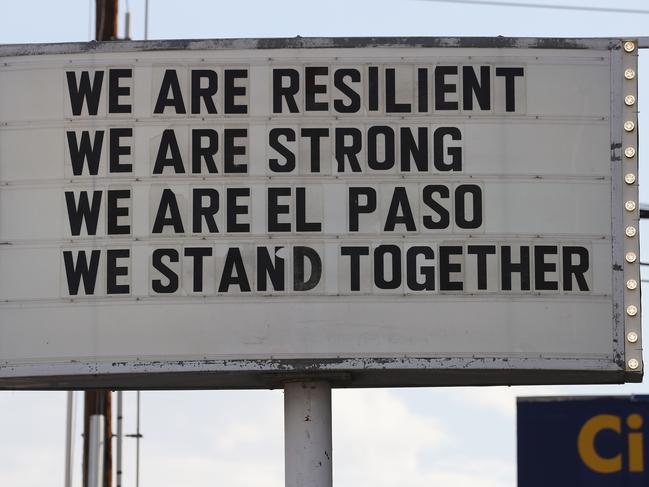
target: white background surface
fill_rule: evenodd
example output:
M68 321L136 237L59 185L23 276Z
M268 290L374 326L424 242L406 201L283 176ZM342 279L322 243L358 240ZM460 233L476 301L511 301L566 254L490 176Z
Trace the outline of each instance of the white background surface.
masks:
M7 365L42 364L23 373L45 375L55 373L46 363L98 361L103 371L110 370L110 363L242 358L469 357L559 357L608 359L596 367L613 368L611 257L611 194L610 149L603 144L610 121L611 71L609 51L590 50L381 48L346 49L154 52L30 56L6 59L0 74L2 140L7 143L0 160L3 187L0 191L0 241L0 273L11 278L0 283L0 352ZM561 282L556 293L501 292L493 269L489 293L468 294L475 288L474 256L455 259L463 267L450 278L464 282L464 292L444 293L438 276L436 290L423 300L404 286L386 292L367 284L349 299L349 258L341 256L341 245L401 244L406 245L497 244L522 245L577 245L589 248L588 292L563 292ZM489 65L493 75L498 66L522 66L525 75L515 81L516 112L502 114L504 78L492 76L491 111L421 114L359 113L334 118L334 114L272 115L272 70L279 67L328 66L331 75L338 66L357 67L365 84L366 65L396 66L398 101L416 107L414 75L416 67L427 66L431 96L434 66L439 65ZM267 145L271 127L330 126L329 147L336 127L406 124L431 127L462 126L462 170L442 173L432 168L433 140L429 134L430 174L373 171L362 161L362 174L336 173L334 158L322 158L323 174L273 174L267 170L268 157L279 157ZM255 289L254 245L307 245L318 249L323 261L322 283L308 293L262 293L216 292L227 247L241 247L250 282ZM248 175L195 174L152 174L161 134L172 123L181 141L192 127L248 126L247 149ZM176 69L188 105L188 70L194 67L221 71L230 65L246 68L248 115L181 116L152 114L164 68ZM118 280L131 286L127 296L105 296L103 260L92 300L70 303L60 249L101 249L130 248L129 276ZM128 187L131 191L129 215L130 235L109 236L101 224L96 236L72 236L63 195L66 191L92 190ZM107 149L99 163L103 170L99 176L71 175L67 143L58 151L67 130L106 129L106 125L133 128L133 137L122 142L134 146L133 153L119 162L133 164L133 173L106 173ZM250 233L191 236L190 211L191 187L212 185L220 189L222 216L224 187L250 188L249 210ZM420 197L424 184L444 184L452 188L461 183L482 187L483 224L475 229L425 230L420 222L431 213ZM156 296L149 282L159 276L150 264L154 248L215 245L213 257L205 258L204 299L192 299L187 278L175 296ZM322 222L322 232L307 234L267 232L266 188L306 184L308 220ZM103 68L105 78L98 116L72 116L65 73ZM182 207L185 235L151 234L163 187L173 189ZM419 232L382 231L394 186L405 186ZM106 114L108 67L132 67L132 93L118 100L133 106L132 114ZM349 232L348 187L370 185L377 189L379 211L360 218L360 232ZM592 364L554 364L549 361L521 366L591 368ZM370 257L362 259L361 280L372 282ZM70 373L95 373L95 365L65 369ZM38 139L41 152L22 151ZM435 248L435 267L440 272L440 251ZM184 165L191 164L184 140ZM549 257L560 272L562 259ZM338 96L329 80L328 96ZM368 142L364 135L362 155L367 155ZM189 259L183 259L183 273L189 270ZM488 360L485 369L503 365ZM447 367L464 366L464 362L448 362ZM20 370L7 368L9 375L20 375ZM367 295L386 295L379 302ZM367 93L367 86L355 87L359 93ZM450 208L452 221L458 208Z

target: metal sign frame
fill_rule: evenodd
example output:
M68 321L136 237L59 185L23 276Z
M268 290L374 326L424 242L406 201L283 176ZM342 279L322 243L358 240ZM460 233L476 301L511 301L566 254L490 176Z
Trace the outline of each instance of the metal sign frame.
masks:
M646 45L646 40L601 38L587 39L529 38L445 38L423 37L397 38L297 38L279 39L241 39L99 42L58 44L0 45L0 68L19 56L63 55L165 51L235 50L246 49L266 50L283 49L310 50L338 48L347 49L370 47L393 48L421 48L562 49L609 51L611 56L610 158L611 162L613 314L611 356L604 358L473 356L414 357L397 355L356 357L333 356L314 359L267 357L187 360L183 359L108 361L84 359L46 363L10 363L0 358L0 389L66 389L108 387L115 389L279 388L288 379L324 379L339 387L370 387L471 385L641 382L642 376L640 325L639 256L637 186L637 155L630 157L624 150L631 146L637 151L637 129L628 131L623 122L630 121L637 125L637 83L627 86L622 75L627 70L637 71L637 49ZM635 203L624 209L623 200ZM635 98L630 104L629 94Z

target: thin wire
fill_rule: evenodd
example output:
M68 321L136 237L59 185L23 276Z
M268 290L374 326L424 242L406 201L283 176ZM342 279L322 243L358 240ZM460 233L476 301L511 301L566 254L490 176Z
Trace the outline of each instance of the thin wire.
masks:
M137 397L136 435L136 487L139 487L140 477L140 441L141 437L140 428L140 392L138 389L136 399Z
M536 3L523 3L511 1L489 0L419 0L428 2L466 4L489 6L526 8L560 10L581 11L607 13L630 14L649 14L649 10L635 9L622 9L602 7L567 5L548 4Z

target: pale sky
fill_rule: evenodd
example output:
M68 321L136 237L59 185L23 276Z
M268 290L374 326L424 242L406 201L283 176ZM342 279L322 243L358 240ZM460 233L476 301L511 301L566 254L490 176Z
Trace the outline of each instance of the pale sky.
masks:
M649 394L647 384L618 386L573 386L335 390L333 396L334 484L339 487L371 485L375 487L446 485L452 487L515 487L516 479L515 397L548 394ZM329 0L325 2L288 0L186 1L150 0L149 39L312 36L451 36L628 37L649 35L649 15L559 11L506 7L457 5L419 0ZM252 486L278 487L284 484L282 391L143 392L141 482L144 487L172 485L247 487ZM65 426L65 392L0 392L0 485L15 487L63 486ZM17 43L88 41L94 29L89 23L91 1L1 1L0 44ZM144 0L130 0L133 39L143 39ZM126 440L124 486L134 486L134 440ZM649 94L649 51L641 53L639 103ZM554 3L620 8L619 0L554 0ZM134 392L126 395L126 433L134 433ZM644 185L645 173L640 171L641 202L649 203L649 192ZM644 0L626 0L623 8L648 8ZM81 461L76 462L75 485L80 485ZM649 127L649 117L641 111L639 126ZM77 457L81 451L80 423L77 432ZM640 146L649 146L645 129ZM120 1L122 14L127 2Z

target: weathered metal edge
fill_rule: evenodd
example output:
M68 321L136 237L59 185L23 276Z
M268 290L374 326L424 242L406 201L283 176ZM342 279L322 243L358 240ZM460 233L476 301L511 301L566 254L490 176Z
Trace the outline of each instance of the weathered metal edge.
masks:
M624 373L618 370L592 371L580 371L560 369L550 371L534 369L453 370L389 369L334 369L336 370L298 371L280 373L276 371L248 372L182 372L92 375L80 376L61 375L48 377L38 376L28 376L12 379L0 379L0 390L84 390L100 388L109 388L113 390L160 390L181 389L185 390L206 389L214 390L237 389L271 389L282 388L284 383L296 380L327 380L336 388L421 387L482 386L509 385L618 384L624 383Z
M624 277L624 227L622 203L623 184L622 167L622 108L623 104L622 83L622 51L618 50L611 53L610 62L610 160L611 170L611 241L612 279L611 284L613 292L612 327L612 339L613 351L616 361L621 368L625 368L626 361L625 348Z
M0 366L0 389L27 389L36 390L108 388L115 389L141 389L194 388L216 389L281 387L282 382L305 376L327 378L336 377L334 387L398 387L472 385L518 385L539 384L624 383L624 369L612 359L590 359L586 365L581 359L568 358L554 362L551 369L543 358L516 359L491 357L473 358L374 358L359 359L321 359L317 361L300 359L194 360L167 361L147 360L116 362L67 362L42 366L42 364Z
M240 38L191 40L187 39L144 41L125 41L58 43L12 44L0 45L0 57L86 53L87 54L157 51L199 50L280 49L361 48L365 47L424 48L521 48L544 49L588 49L607 50L619 48L622 38L576 38L496 37L333 37L329 38L296 36L292 38ZM639 47L649 47L649 38L639 38Z

